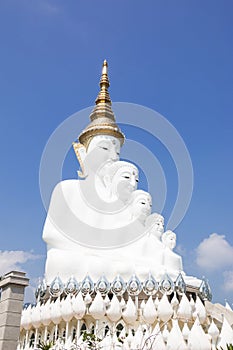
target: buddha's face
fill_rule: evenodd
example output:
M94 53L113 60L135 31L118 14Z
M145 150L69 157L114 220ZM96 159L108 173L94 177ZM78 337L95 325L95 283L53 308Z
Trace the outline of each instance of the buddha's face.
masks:
M157 213L153 213L147 217L145 225L149 230L149 232L154 234L159 240L164 232L164 217Z
M158 217L158 219L157 217L153 226L154 230L158 231L161 235L164 231L164 219L162 217Z
M85 163L88 167L88 168L94 170L92 171L96 171L99 167L105 163L110 162L114 162L118 160L119 160L120 148L120 142L116 137L102 135L98 135L93 138L90 143L87 150L87 155L85 159Z
M149 193L140 191L139 191L137 195L137 191L135 192L136 196L135 199L134 199L132 204L133 210L133 214L135 217L139 217L142 216L146 217L151 214L152 203L152 199Z
M176 235L172 232L168 234L167 234L164 240L164 244L170 249L173 250L175 248L176 244Z
M135 191L137 187L138 179L138 171L136 167L129 163L129 164L130 165L121 167L117 170L112 179L112 185L111 183L112 190L112 194L124 202L126 202L130 197L133 191Z

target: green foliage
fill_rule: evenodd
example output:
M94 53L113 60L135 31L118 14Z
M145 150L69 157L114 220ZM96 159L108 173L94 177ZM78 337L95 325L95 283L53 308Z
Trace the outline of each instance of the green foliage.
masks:
M54 344L53 343L53 342L48 341L46 342L39 342L39 344L37 345L39 349L43 350L47 350L51 349Z
M96 336L96 335L92 333L88 333L85 331L84 330L82 337L83 337L83 341L87 343L89 349L96 349L98 344L101 340L101 339Z

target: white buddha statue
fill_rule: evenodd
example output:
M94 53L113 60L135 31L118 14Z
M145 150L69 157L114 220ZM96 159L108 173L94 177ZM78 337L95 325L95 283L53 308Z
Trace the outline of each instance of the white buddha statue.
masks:
M159 214L146 212L151 215L146 216L145 225L145 234L138 240L137 245L133 250L136 257L135 265L135 269L140 277L144 279L148 276L148 272L151 272L155 278L160 279L162 275L164 270L163 265L163 255L164 245L161 241L161 235L164 231L164 218Z
M179 273L183 271L182 260L181 256L180 256L174 252L173 251L176 245L176 235L173 231L169 230L165 231L162 236L162 241L164 245L163 254L163 264L165 272L167 272L170 276L170 277L175 279L178 275Z

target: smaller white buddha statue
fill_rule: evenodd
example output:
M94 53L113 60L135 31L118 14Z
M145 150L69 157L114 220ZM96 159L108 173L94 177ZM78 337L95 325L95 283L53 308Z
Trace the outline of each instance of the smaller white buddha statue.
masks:
M146 219L151 213L152 203L152 199L151 195L147 192L142 190L135 190L132 194L130 200L130 205L129 203L131 214L132 220L138 220L142 223L144 224Z
M167 231L163 233L162 238L162 242L164 243L165 247L166 248L167 248L171 251L175 248L176 244L176 235L173 231L169 230L167 230Z
M164 217L161 215L157 213L152 213L146 218L145 225L147 229L148 233L154 236L159 240L161 240L161 236L164 232Z
M145 217L146 219L144 223L145 230L145 234L137 241L133 250L136 257L135 269L138 275L142 278L146 278L149 270L159 281L164 270L163 265L163 259L164 245L161 240L161 235L164 231L164 219L161 215L156 213L153 213Z
M162 234L162 241L164 245L163 256L163 262L164 270L169 274L171 278L175 279L181 271L182 273L183 271L182 260L181 256L180 256L174 252L173 251L176 245L176 235L173 231L169 230L168 230Z

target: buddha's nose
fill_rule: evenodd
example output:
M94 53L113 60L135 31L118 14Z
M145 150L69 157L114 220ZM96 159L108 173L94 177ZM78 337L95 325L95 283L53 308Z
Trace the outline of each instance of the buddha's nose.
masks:
M119 156L116 151L115 149L111 149L110 154L110 158L114 161L115 161L119 160Z
M135 190L136 186L136 180L134 176L132 176L130 180L131 187L132 186Z

